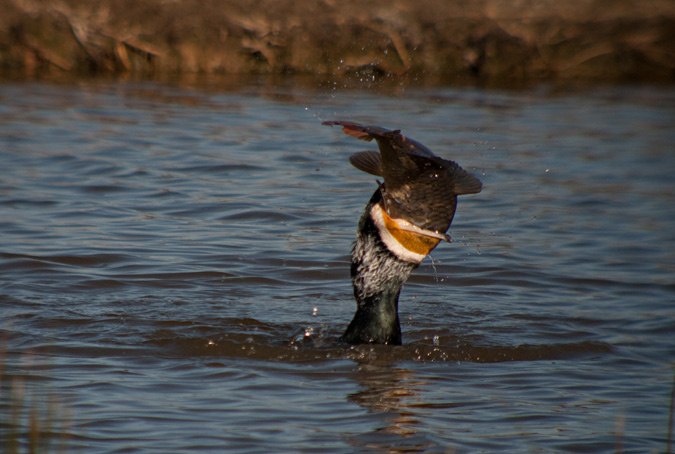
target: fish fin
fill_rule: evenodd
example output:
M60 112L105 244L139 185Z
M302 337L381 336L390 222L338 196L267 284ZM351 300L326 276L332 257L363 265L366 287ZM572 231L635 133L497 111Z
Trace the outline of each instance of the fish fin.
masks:
M482 182L476 177L462 169L460 166L456 165L450 170L454 186L454 192L458 195L479 193L482 189Z
M352 154L349 159L351 164L356 168L367 173L377 176L382 176L381 160L379 152L373 151L363 151Z
M342 131L346 134L361 140L367 141L371 141L374 137L368 130L368 128L357 123L349 121L325 121L321 124L331 126L337 125L342 126Z
M337 125L342 126L342 132L358 139L370 142L374 139L400 140L404 142L407 140L404 137L400 135L400 130L390 130L377 126L370 125L366 126L350 121L325 121L321 124L330 126Z

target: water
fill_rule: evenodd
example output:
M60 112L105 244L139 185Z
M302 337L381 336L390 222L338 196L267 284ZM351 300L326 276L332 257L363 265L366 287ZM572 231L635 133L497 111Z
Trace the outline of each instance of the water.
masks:
M39 411L54 452L93 453L240 452L423 453L514 452L666 452L675 360L675 128L675 90L661 87L618 87L561 93L544 90L509 92L445 88L403 88L396 90L312 89L295 84L253 84L233 90L127 82L75 84L9 83L0 86L0 299L4 374L0 397L0 438L26 445L30 411ZM461 197L451 232L454 243L440 245L405 285L400 304L404 346L347 346L335 342L354 314L347 260L359 215L376 186L374 178L351 168L346 159L352 152L375 147L320 125L321 120L347 119L399 129L479 176L485 185L482 194Z

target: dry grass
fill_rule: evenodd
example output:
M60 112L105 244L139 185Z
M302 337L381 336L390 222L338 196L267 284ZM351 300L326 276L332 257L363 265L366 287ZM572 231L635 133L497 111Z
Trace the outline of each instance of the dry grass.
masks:
M418 77L441 81L495 84L548 80L675 82L675 2L665 0L580 0L576 2L479 0L378 0L366 3L354 0L299 2L287 0L90 0L0 0L0 71L31 76L49 73L111 73L155 77L168 74L278 74L295 73L337 76L365 72L377 75Z
M62 435L66 424L69 419L54 394L45 389L44 377L37 380L27 371L31 369L33 361L32 355L28 355L22 358L22 367L18 368L16 372L9 373L6 349L0 347L0 405L3 415L0 419L0 428L5 435L1 438L0 451L8 454L31 453L65 452L65 441Z

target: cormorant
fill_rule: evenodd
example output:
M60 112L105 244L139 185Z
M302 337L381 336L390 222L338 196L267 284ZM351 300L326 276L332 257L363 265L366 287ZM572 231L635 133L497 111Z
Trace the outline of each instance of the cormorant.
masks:
M401 345L401 333L398 315L398 301L401 288L412 272L441 240L450 241L446 233L454 216L458 195L479 193L483 185L477 178L463 170L457 163L437 157L424 145L400 134L400 130L389 130L376 126L365 126L349 121L325 121L324 125L339 125L346 134L364 141L376 140L380 151L359 151L350 157L351 164L358 169L382 178L359 221L356 240L351 255L351 277L357 309L353 319L341 337L342 341L352 344L372 343Z

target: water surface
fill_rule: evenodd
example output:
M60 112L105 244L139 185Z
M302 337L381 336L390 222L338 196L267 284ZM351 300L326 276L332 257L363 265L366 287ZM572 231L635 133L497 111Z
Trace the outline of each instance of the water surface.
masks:
M4 369L0 399L0 438L25 440L29 408L57 408L50 439L67 452L333 452L648 452L666 452L675 357L675 128L675 91L669 88L617 87L561 94L542 90L511 92L445 88L402 88L396 91L315 89L289 84L247 86L233 91L131 82L89 82L70 85L18 83L0 85L0 298ZM344 346L335 342L355 311L348 274L349 253L358 218L376 186L374 178L351 167L347 158L353 152L374 147L319 124L337 118L398 128L445 158L454 160L483 180L483 193L462 197L450 232L454 243L440 245L406 284L399 300L404 346Z

